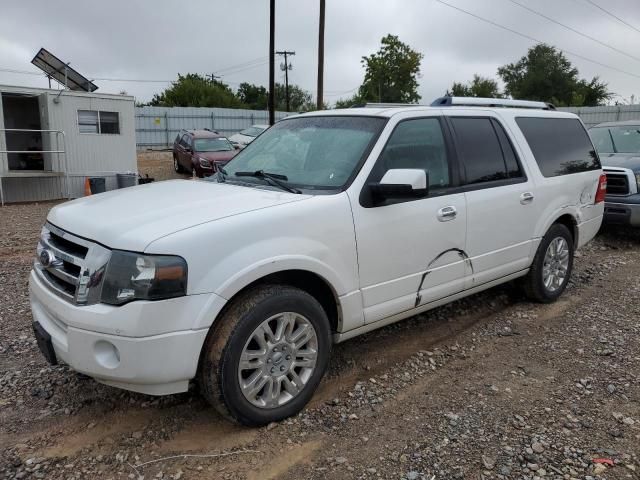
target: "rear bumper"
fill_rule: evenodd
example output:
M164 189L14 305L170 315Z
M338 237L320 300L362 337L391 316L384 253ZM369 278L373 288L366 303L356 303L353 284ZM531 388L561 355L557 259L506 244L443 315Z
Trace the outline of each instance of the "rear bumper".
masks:
M640 194L636 194L627 197L615 198L608 197L605 204L604 222L608 224L629 225L635 227L640 227Z
M591 219L578 224L578 243L575 247L580 248L589 242L595 237L599 230L602 224L604 215L600 214L595 217ZM601 203L599 208L603 209L602 208Z
M162 395L187 391L189 380L195 377L201 349L209 328L183 330L136 337L105 333L72 326L73 320L81 316L88 320L98 314L90 307L79 307L64 301L50 292L32 272L30 279L30 300L33 318L51 337L51 341L57 359L67 364L75 370L95 378L99 382L125 389L153 395ZM142 303L134 310L123 307L113 308L110 315L103 315L102 320L118 324L124 319L119 316L129 316L130 323L135 323L135 314L144 315L163 323L158 309L163 303L166 310L173 310L170 304L173 300ZM190 297L183 297L182 301L188 302Z

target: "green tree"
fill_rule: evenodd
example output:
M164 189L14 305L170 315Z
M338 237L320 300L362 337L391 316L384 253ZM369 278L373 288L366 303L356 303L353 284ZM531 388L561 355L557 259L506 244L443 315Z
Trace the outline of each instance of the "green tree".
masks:
M289 84L290 110L293 112L316 110L316 106L311 93L294 84ZM285 86L277 82L275 86L276 102L276 109L282 111L286 111L286 95Z
M375 53L369 56L362 57L361 63L365 66L365 75L363 83L359 89L358 96L362 101L379 102L415 103L421 98L417 91L418 83L417 79L420 71L420 66L423 55L404 43L396 36L389 34L381 39L381 48Z
M447 92L447 95L456 96L471 97L494 98L502 98L503 96L499 89L498 83L492 79L480 76L475 74L472 81L466 84L454 82L450 91Z
M361 97L358 92L351 97L346 99L340 99L336 101L334 108L339 109L346 108L350 108L357 105L361 105L367 102Z
M259 109L263 110L268 108L268 92L265 87L247 83L242 83L239 87L237 94L238 98L246 108ZM289 85L290 111L306 111L315 110L315 104L311 93L294 84ZM275 86L276 110L286 111L286 90L284 84L276 83Z
M244 82L240 84L237 93L238 99L248 108L258 110L264 110L268 108L268 91L264 86L260 86Z
M229 108L240 107L241 103L235 95L228 85L216 80L213 81L198 74L189 73L185 75L178 74L178 80L172 83L170 87L166 89L160 94L155 94L149 105L154 106L177 107L225 107Z
M609 91L606 84L595 77L590 81L579 79L577 70L565 56L562 52L551 46L541 44L529 49L528 53L517 62L505 65L498 69L498 73L505 84L505 93L515 98L550 102L560 106L595 106L603 104L614 95Z

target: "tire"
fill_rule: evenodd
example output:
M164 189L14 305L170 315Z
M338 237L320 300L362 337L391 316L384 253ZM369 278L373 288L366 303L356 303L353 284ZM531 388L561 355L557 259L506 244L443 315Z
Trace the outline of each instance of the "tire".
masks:
M320 304L314 297L299 289L285 285L263 285L244 292L234 299L211 329L203 347L198 375L198 380L202 394L223 416L248 426L260 426L292 416L301 411L311 398L327 367L332 344L328 317ZM259 330L266 324L272 332L284 331L279 342L274 334L271 338L267 330ZM243 353L254 360L240 366ZM311 339L307 341L296 339L297 335ZM288 327L278 329L280 322ZM311 360L315 349L315 361Z
M176 173L183 173L184 171L183 167L180 164L176 155L174 153L173 158L174 169Z
M524 291L529 299L542 303L551 303L558 299L565 290L571 275L574 257L574 240L568 228L562 224L553 224L543 238L538 248L529 272L523 282ZM545 263L551 261L551 273L547 274ZM556 279L549 286L550 275ZM561 254L558 250L558 246L564 246L567 250L563 248ZM561 273L553 276L553 271ZM547 252L554 258L548 258Z

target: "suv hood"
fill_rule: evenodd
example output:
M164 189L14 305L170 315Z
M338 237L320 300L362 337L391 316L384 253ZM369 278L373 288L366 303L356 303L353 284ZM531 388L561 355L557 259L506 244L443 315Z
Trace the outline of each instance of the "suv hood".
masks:
M203 181L175 180L130 187L90 196L64 203L53 208L47 218L50 223L75 235L89 239L111 248L143 252L151 242L169 234L204 223L239 214L311 198L311 196L264 189Z
M627 168L637 172L640 171L640 153L611 153L609 154L600 154L601 163L604 168L609 167Z
M210 152L196 152L196 156L204 158L211 161L225 163L235 156L239 152L235 150L224 151Z
M255 137L248 136L237 133L228 138L230 139L229 140L233 142L243 144L247 144L251 142Z

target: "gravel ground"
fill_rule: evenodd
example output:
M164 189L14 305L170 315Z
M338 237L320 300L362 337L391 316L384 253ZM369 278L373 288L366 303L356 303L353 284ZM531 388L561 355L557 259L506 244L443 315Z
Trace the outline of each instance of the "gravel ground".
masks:
M342 479L619 479L640 477L640 231L606 230L578 254L572 282L563 297L551 306L526 302L513 285L502 286L336 346L327 376L308 408L295 418L260 429L250 429L226 423L194 392L160 398L125 392L99 384L64 367L46 365L33 340L26 282L39 230L52 203L10 206L0 209L0 478L31 478L178 479L182 478L269 479L331 478Z

